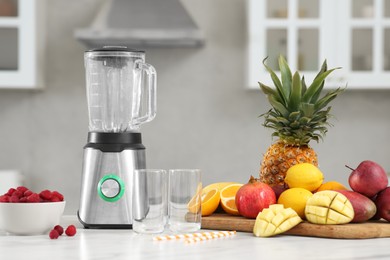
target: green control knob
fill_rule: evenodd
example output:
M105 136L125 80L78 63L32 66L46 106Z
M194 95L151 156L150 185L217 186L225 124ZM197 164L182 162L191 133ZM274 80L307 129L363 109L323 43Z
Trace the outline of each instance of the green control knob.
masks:
M97 188L98 193L100 197L101 198L106 201L110 202L114 202L120 199L123 195L125 190L125 186L123 181L116 175L111 174L109 175L105 175L99 182Z

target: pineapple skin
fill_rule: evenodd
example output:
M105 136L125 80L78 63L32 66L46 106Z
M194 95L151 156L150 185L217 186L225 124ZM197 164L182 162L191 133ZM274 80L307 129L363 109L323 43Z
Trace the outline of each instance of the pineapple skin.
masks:
M280 185L284 185L284 179L286 175L287 170L292 166L299 163L310 163L318 167L318 161L316 152L311 148L307 145L296 146L292 145L285 144L284 142L278 141L270 146L264 155L261 165L260 172L260 181L265 183L271 186Z

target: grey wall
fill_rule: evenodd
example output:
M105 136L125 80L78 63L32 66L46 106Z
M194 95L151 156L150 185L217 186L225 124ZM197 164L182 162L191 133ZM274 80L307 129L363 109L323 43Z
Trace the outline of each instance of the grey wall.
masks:
M158 113L156 119L142 128L144 143L147 148L148 167L153 168L199 168L203 170L203 179L205 184L218 181L231 181L246 182L251 174L257 176L262 155L271 143L270 132L262 127L262 120L256 117L270 108L261 91L245 89L246 45L246 25L245 0L182 0L184 4L205 34L207 43L203 48L191 49L147 49L147 61L156 67L158 74ZM82 148L86 141L87 131L87 115L83 61L84 47L73 38L73 29L88 26L103 1L89 0L72 1L52 0L47 2L46 23L46 49L45 54L46 68L45 89L39 92L0 90L0 169L20 169L26 176L28 186L35 190L50 188L63 192L68 202L66 214L74 214L78 207L82 158ZM349 171L343 165L357 166L361 160L370 159L376 161L390 171L389 149L390 141L386 134L390 132L390 91L360 91L348 90L333 103L333 114L337 117L332 120L333 125L323 143L312 144L319 154L320 167L328 180L337 180L346 184Z

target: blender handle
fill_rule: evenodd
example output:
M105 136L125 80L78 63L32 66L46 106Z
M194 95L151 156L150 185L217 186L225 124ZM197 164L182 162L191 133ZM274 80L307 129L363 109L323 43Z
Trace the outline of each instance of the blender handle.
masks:
M139 61L136 61L136 66L140 69L146 73L148 81L148 106L147 104L148 109L147 113L144 115L137 118L137 123L142 124L150 121L153 120L156 114L156 94L157 74L155 68L151 65L147 63L145 63L141 60L137 60ZM143 82L140 83L143 84Z

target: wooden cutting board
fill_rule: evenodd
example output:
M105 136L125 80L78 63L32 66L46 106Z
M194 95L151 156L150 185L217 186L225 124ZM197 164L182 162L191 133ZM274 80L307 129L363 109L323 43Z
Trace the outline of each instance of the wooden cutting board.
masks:
M361 239L390 237L390 223L385 221L369 221L371 222L359 223L354 223L339 225L324 225L312 224L307 222L303 222L283 234L291 235L316 237L346 239ZM227 230L233 230L245 232L253 232L253 229L255 221L254 219L247 219L243 217L227 215L228 214L215 214L206 217L202 217L202 229Z

